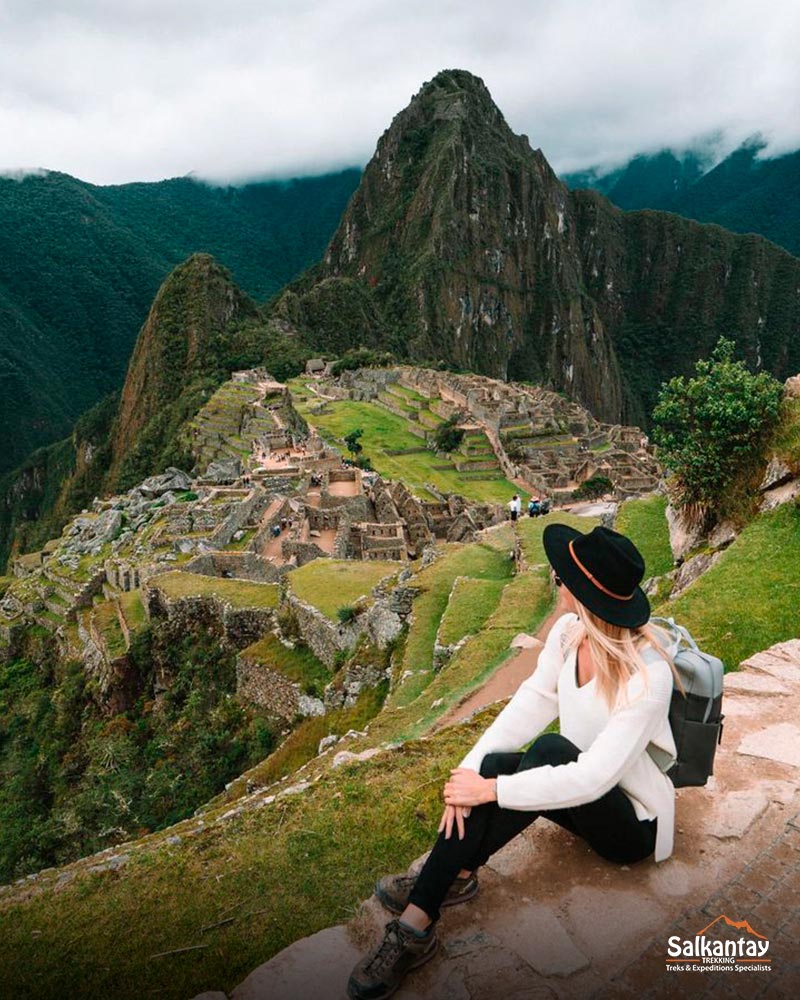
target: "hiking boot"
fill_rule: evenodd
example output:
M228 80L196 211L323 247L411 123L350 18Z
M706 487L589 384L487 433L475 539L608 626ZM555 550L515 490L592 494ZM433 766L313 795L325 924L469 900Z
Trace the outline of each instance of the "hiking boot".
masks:
M410 893L417 879L417 875L409 875L405 874L383 876L376 884L374 892L382 904L390 911L397 914L402 914L407 905ZM477 877L474 873L466 878L457 877L449 888L446 896L441 905L442 907L454 905L471 899L478 891L478 882Z
M356 964L352 971L347 988L348 997L352 1000L382 1000L394 994L399 988L406 973L433 958L437 951L439 943L434 924L430 925L425 937L417 937L413 931L402 925L397 918L386 924L383 941L369 954Z

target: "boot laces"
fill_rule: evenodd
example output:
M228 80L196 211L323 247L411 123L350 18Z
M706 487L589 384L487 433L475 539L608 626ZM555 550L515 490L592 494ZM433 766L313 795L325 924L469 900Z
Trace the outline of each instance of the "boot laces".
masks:
M394 961L403 947L403 942L399 920L392 920L386 926L385 936L378 949L365 968L370 972L374 968L380 968Z

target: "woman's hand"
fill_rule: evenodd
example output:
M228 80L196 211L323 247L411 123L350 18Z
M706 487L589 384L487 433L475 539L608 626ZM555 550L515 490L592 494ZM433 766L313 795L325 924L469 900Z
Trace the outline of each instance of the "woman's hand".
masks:
M464 820L468 817L471 811L471 807L465 807L446 805L438 828L438 832L445 831L445 839L449 839L451 835L454 821L457 827L459 839L463 840L465 836Z
M447 805L466 807L482 804L496 800L496 779L483 777L473 769L460 767L451 770L451 778L444 786L444 800Z

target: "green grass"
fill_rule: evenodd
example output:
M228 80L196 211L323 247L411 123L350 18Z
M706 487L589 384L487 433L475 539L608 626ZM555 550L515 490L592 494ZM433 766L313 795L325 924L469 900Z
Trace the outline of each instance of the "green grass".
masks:
M142 601L141 590L137 589L128 592L124 592L119 595L119 601L127 626L131 632L144 626L148 620Z
M259 607L274 608L278 607L280 592L277 584L259 583L238 579L206 576L178 571L172 571L151 578L149 584L158 586L169 598L176 599L191 596L216 596L237 607Z
M453 589L438 631L439 641L442 645L451 645L457 643L466 636L480 630L499 601L505 583L505 579L493 580L460 577L454 582Z
M574 515L565 511L557 511L547 515L531 518L523 513L517 524L517 528L525 557L529 565L544 564L548 562L542 544L542 535L546 525L554 523L566 524L584 533L588 533L595 526L601 522L598 518Z
M92 613L97 628L104 640L109 657L114 658L124 655L127 648L123 631L119 622L115 601L103 601L94 606Z
M675 617L676 621L688 627L701 647L722 658L728 669L735 668L745 658L776 643L797 637L798 631L798 610L800 603L800 515L794 504L787 504L774 511L760 516L748 525L714 565L681 595L658 608L656 613Z
M423 590L414 602L412 623L407 637L402 664L403 670L432 672L433 651L438 627L447 607L450 592L457 576L465 576L479 579L506 580L511 578L512 567L508 555L513 536L509 525L489 534L485 542L470 545L448 544L441 547L442 556L419 573L416 583ZM398 699L402 704L409 695L405 685L393 693L390 700Z
M269 634L241 651L240 656L259 663L265 667L281 674L290 680L303 684L312 683L323 686L330 678L330 672L325 665L321 663L309 648L299 643L293 648L287 647L272 634Z
M301 600L315 607L332 620L336 620L337 609L352 606L360 597L368 597L372 589L384 578L399 571L403 564L390 561L363 561L318 559L288 573L287 579L293 594Z
M212 988L230 992L256 967L294 941L352 916L381 874L403 868L433 843L441 813L441 789L450 772L497 711L491 708L467 726L447 729L430 739L327 772L302 795L290 796L158 851L136 853L119 873L78 876L72 883L15 905L5 902L0 917L0 953L8 996L80 997L84 1000L137 1000L149 996L181 1000ZM158 953L201 944L203 949L155 958ZM177 829L192 830L198 821L190 820ZM233 921L212 928L227 917Z
M536 633L553 607L554 595L546 570L518 574L505 587L499 605L490 616L482 630L469 638L439 673L425 678L423 687L418 677L409 678L402 686L403 698L395 697L371 724L369 737L363 741L365 746L392 740L406 740L424 734L453 705L481 686L514 653L509 644L520 631Z
M665 514L667 503L666 497L657 494L639 499L627 500L620 506L614 528L632 539L641 552L645 562L645 577L659 576L671 570L674 566L669 539L669 531Z
M295 398L297 409L325 438L343 449L342 438L353 429L361 428L364 432L361 442L365 455L369 456L375 469L385 478L401 480L420 497L427 500L432 496L425 488L425 483L431 483L438 491L459 493L474 500L499 503L506 502L519 489L500 473L485 480L473 480L462 476L449 459L445 459L428 450L406 455L388 455L388 451L420 448L420 438L411 433L404 418L374 403L346 400L331 402L324 414L310 413L310 402ZM434 468L447 463L453 466L449 469ZM294 389L295 379L289 384Z

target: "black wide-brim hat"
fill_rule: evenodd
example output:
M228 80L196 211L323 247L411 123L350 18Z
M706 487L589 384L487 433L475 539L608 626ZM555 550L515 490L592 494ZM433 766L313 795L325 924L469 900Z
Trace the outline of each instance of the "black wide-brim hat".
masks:
M641 554L632 541L617 531L600 525L585 534L563 523L551 523L546 526L543 533L543 544L546 555L556 574L580 603L604 621L619 626L633 628L646 624L650 617L649 599L639 585L644 575L645 565Z

